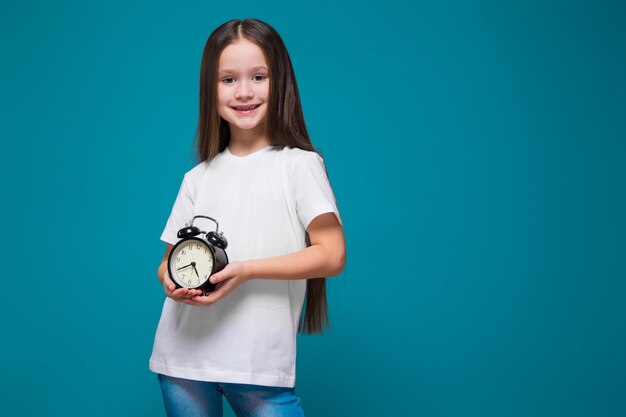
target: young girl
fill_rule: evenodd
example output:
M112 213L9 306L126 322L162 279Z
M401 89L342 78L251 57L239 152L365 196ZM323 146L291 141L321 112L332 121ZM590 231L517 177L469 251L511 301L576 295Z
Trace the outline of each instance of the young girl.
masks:
M200 83L200 108L197 135L200 163L186 173L161 238L168 244L157 273L166 295L149 366L158 376L168 416L222 416L222 394L226 397L237 416L303 416L300 401L295 392L296 337L298 332L320 333L328 322L324 278L340 274L345 265L345 244L342 223L322 159L311 144L304 122L297 85L289 56L281 38L272 27L256 19L226 21L209 36L202 57ZM200 290L176 288L167 272L167 256L178 239L177 234L196 214L215 218L228 241L229 265L211 277L211 282L218 283L216 290L204 296ZM214 230L214 224L201 218L193 223L205 231ZM306 295L305 321L300 319Z

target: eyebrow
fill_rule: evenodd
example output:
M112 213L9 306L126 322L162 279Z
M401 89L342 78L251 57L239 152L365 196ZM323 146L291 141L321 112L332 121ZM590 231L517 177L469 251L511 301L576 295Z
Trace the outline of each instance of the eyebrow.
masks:
M268 69L264 66L255 66L250 69L251 71L252 72L260 70L266 70ZM234 73L238 72L236 70L228 69L222 69L217 73L223 73L225 72L230 73Z

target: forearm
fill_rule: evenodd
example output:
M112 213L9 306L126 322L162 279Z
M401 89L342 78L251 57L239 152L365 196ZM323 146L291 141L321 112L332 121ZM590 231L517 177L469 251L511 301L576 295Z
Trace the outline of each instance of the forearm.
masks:
M344 254L333 253L321 244L310 246L300 251L268 258L249 260L245 262L247 271L248 278L253 279L261 278L266 279L299 279L329 277L337 275L341 273L345 264Z
M167 268L167 261L162 261L158 268L157 273L159 282L163 283L163 276Z
M160 264L157 271L157 275L159 280L163 285L163 278L164 274L167 270L167 265L170 253L173 248L174 245L168 243L164 255Z

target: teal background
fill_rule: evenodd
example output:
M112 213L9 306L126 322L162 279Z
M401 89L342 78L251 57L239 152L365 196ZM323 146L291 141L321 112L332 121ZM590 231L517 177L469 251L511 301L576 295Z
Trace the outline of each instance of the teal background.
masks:
M328 280L331 329L322 336L298 336L297 388L306 416L626 416L626 280L626 41L626 7L619 1L466 2L446 1L324 2L304 4L289 2L26 2L5 3L0 14L1 157L3 274L0 413L7 416L164 416L159 386L147 365L164 296L155 272L166 245L159 240L184 173L194 165L192 142L195 131L200 57L208 35L223 21L254 16L273 25L284 39L293 61L310 135L324 156L345 225L349 259L344 273Z

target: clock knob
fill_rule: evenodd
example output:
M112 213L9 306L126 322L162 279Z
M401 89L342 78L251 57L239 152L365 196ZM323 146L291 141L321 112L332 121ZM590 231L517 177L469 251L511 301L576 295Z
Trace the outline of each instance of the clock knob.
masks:
M194 226L190 226L192 227L186 227L179 230L177 234L178 238L187 238L191 237L196 236L201 233L200 229Z
M209 242L215 246L220 248L225 250L228 244L227 239L222 235L212 231L206 234L206 237Z

